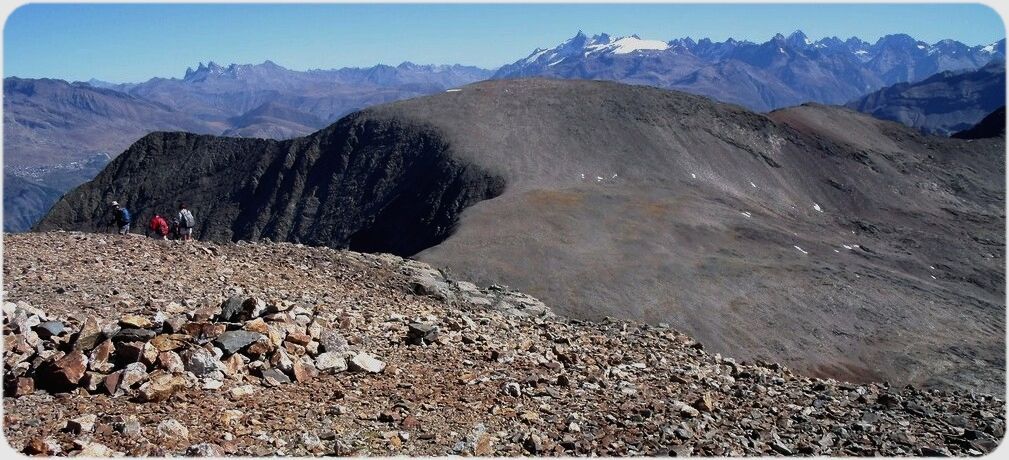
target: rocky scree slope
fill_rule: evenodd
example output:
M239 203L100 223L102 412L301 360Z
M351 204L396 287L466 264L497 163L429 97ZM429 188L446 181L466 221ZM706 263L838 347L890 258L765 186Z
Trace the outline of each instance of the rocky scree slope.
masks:
M110 199L128 203L142 220L186 200L196 210L198 236L219 241L260 238L410 255L482 285L506 284L548 302L557 313L582 318L616 317L674 324L717 351L743 358L782 361L803 372L858 381L876 380L1001 391L1004 383L1004 147L1004 139L967 141L924 136L910 128L841 108L808 104L763 115L683 93L605 82L554 80L485 81L443 94L360 111L309 137L283 142L164 133L147 135L92 181L64 197L39 224L37 229L100 229Z
M4 395L5 437L12 447L29 454L102 456L119 455L524 455L977 455L992 451L1004 433L1004 400L976 393L933 391L879 384L860 385L800 376L777 364L741 362L706 352L703 345L669 327L614 320L588 322L557 317L533 298L498 287L482 290L416 261L292 244L174 244L139 237L57 232L8 235L4 247L4 382L15 382ZM55 371L62 378L80 376L81 383L43 390L24 384L38 374ZM348 356L349 369L327 367L325 355ZM237 345L235 337L264 330L254 342ZM87 388L95 379L103 383L97 390ZM149 359L147 349L157 349L157 358Z

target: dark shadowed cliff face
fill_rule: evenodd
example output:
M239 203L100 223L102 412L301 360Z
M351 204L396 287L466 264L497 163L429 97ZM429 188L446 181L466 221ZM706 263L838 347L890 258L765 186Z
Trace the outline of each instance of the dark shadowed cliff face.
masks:
M471 165L464 165L447 155L445 142L430 129L387 121L350 117L309 137L286 141L213 137L181 133L153 133L140 140L113 162L94 180L60 200L37 228L45 229L71 227L92 230L108 229L108 203L114 199L129 205L139 224L144 223L155 213L172 214L181 200L197 213L196 235L212 240L271 239L406 254L411 254L438 243L450 234L460 211L474 202L493 197L503 191L503 181Z
M842 108L810 105L761 114L682 93L604 82L562 80L505 80L479 83L439 95L380 106L359 112L316 134L283 143L160 133L141 140L96 178L61 200L38 228L93 229L109 199L124 201L148 216L182 199L194 203L200 237L220 240L270 238L413 255L465 278L519 288L545 301L559 314L595 318L605 315L669 323L698 337L709 349L735 356L783 361L804 372L856 380L885 379L891 382L998 390L1004 382L1004 229L1004 139L963 140L924 136L910 128Z

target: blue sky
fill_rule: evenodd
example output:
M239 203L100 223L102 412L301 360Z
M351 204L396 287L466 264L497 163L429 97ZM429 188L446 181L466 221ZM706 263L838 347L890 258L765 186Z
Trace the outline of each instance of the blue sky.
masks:
M212 60L219 63L258 63L268 59L294 70L397 63L407 60L419 63L458 63L494 68L526 56L535 48L554 46L581 30L589 34L604 32L666 40L683 36L764 41L778 32L786 34L799 28L814 40L825 36L858 37L872 41L889 33L905 33L930 43L949 37L971 45L991 43L1005 36L1005 27L997 13L985 6L968 4L840 5L663 5L491 4L445 5L400 4L388 5L317 4L235 5L188 4L84 5L32 4L21 7L8 17L4 30L4 76L45 77L79 80L94 78L117 82L143 81L155 76L180 78L187 67Z

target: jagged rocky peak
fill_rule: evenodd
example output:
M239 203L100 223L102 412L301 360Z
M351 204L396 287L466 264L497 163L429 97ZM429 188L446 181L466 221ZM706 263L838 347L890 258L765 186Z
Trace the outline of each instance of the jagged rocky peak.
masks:
M803 48L807 47L813 43L807 36L807 35L800 30L796 30L787 37L786 42L791 46L797 48Z

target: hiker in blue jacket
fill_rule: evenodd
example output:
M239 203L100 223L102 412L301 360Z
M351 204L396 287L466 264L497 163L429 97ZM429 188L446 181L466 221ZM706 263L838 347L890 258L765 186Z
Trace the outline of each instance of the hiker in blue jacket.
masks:
M127 208L121 205L116 201L112 201L111 206L115 208L115 220L119 235L124 235L130 232L131 217Z

